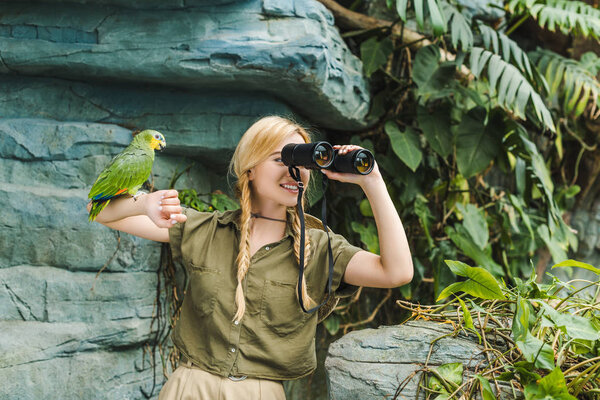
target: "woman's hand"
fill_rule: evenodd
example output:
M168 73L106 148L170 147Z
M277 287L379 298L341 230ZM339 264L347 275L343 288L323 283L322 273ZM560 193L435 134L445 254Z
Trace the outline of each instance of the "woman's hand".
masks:
M165 228L169 228L178 222L185 222L187 218L182 212L182 208L178 196L178 192L173 189L168 190L161 190L147 194L144 197L146 214L158 227Z
M374 169L367 175L348 173L343 173L322 169L320 170L330 179L342 182L358 184L364 189L372 182L380 181L382 178L377 163L374 161ZM354 150L363 149L362 147L355 145L334 145L333 149L338 150L338 154L343 155L348 153Z

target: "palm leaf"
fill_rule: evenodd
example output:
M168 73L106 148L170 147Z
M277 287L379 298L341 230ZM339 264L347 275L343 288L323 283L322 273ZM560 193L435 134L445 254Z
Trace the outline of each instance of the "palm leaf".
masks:
M487 64L488 80L491 88L497 95L499 105L506 110L512 112L519 118L526 119L526 108L527 104L531 104L539 121L551 131L555 131L555 127L551 114L538 93L516 67L500 58L499 56L479 47L474 47L471 53L470 61L472 73L479 79L485 68L483 64Z
M592 36L596 38L600 37L600 11L593 7L581 1L573 0L511 0L508 4L508 11L515 13L522 13L531 15L538 23L542 27L552 31L558 29L565 34L574 33L580 34L585 37Z
M540 71L547 78L550 87L549 94L552 99L562 99L562 106L565 114L569 114L576 118L582 114L587 104L592 101L592 115L597 109L600 93L600 84L596 78L590 71L590 67L575 60L566 58L551 51L538 48L536 51L529 53L530 58Z
M459 42L461 48L464 52L469 51L473 45L473 34L472 32L470 18L464 15L453 5L443 0L441 3L446 20L449 21L450 25L451 38L453 47L458 50Z
M429 16L434 35L439 36L443 35L447 29L447 23L441 10L439 2L441 0L413 0L412 2L415 13L415 18L420 29L425 30L425 18ZM406 22L407 18L408 0L396 0L396 10L401 19Z
M587 70L594 76L596 76L600 70L600 59L597 55L590 51L585 53L581 56L580 63L581 67Z
M529 81L533 84L537 83L547 91L549 90L546 80L543 77L537 70L531 67L530 60L526 52L521 49L517 43L504 34L493 29L483 23L479 23L478 27L482 35L483 46L494 53L502 56L502 59L518 67L520 71L526 74Z

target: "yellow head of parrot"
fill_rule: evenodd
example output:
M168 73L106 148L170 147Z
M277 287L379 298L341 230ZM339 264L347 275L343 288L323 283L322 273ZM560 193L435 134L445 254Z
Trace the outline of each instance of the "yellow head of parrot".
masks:
M160 132L154 131L150 131L152 132L151 147L155 150L161 150L165 148L166 146L166 142L164 137Z

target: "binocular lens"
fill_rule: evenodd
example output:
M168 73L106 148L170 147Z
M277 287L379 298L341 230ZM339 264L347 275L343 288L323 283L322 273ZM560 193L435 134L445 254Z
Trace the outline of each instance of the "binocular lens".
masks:
M370 151L366 149L357 149L359 150L354 150L342 155L336 150L333 164L329 169L340 172L366 175L370 173L374 166L374 157Z
M373 158L368 156L370 155L363 151L359 151L355 158L354 163L356 170L362 174L368 174L373 167Z
M332 157L332 153L331 149L319 143L314 149L314 159L317 164L321 167L327 167L331 162Z

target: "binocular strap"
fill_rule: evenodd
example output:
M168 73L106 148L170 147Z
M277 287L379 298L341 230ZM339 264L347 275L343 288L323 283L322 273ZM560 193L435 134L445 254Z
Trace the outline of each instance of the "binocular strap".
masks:
M311 309L307 310L303 302L302 291L302 284L304 273L304 258L305 236L305 225L304 212L302 206L302 197L304 190L303 182L301 180L298 168L294 166L289 166L289 171L291 176L297 182L299 191L298 193L297 206L301 224L299 264L299 276L297 290L299 300L302 310L306 313L312 313L319 309L324 304L328 301L331 295L331 290L333 271L333 258L326 218L326 199L325 194L328 182L328 179L326 175L322 174L323 201L322 202L322 220L323 226L328 238L328 254L329 268L327 290L328 292L326 297L322 303Z

